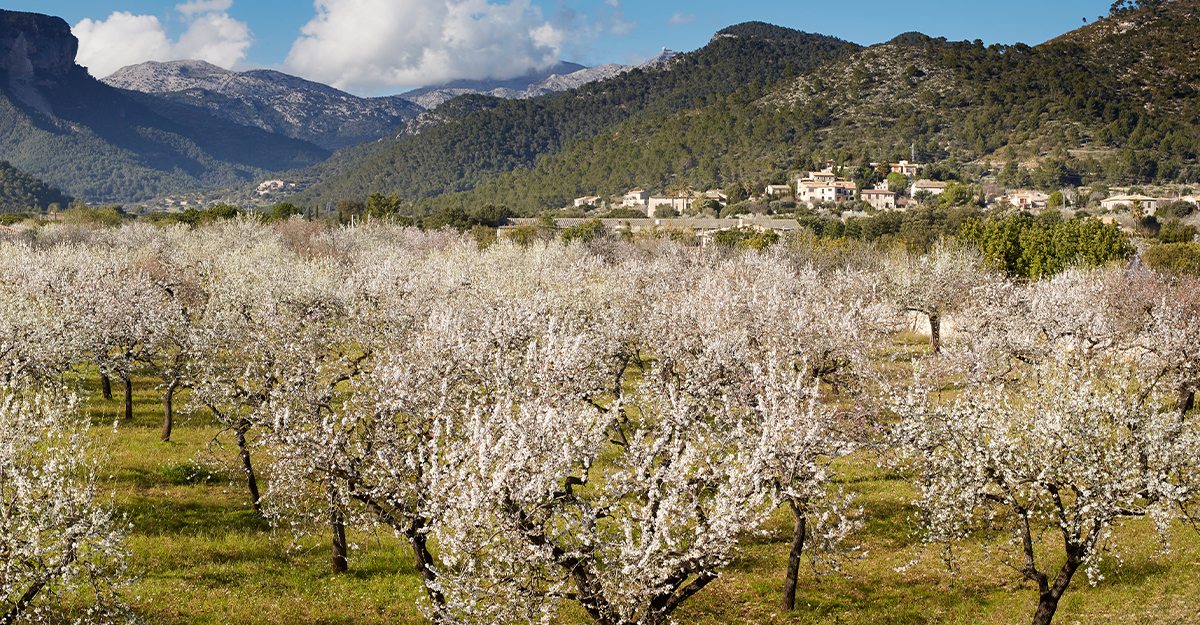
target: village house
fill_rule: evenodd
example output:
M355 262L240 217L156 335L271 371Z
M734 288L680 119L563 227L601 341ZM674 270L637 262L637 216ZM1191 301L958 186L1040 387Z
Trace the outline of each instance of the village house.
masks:
M902 160L898 163L890 163L889 166L891 173L899 173L911 178L917 175L918 172L923 166L919 164L911 163L905 160Z
M630 191L623 196L621 204L622 206L629 207L647 204L650 196L648 192L640 189Z
M826 170L825 171L815 172L817 171L808 172L808 175L800 179L800 181L810 181L828 183L832 183L838 178L832 171Z
M704 197L716 200L720 205L725 206L729 200L727 196L721 189L711 189L704 192Z
M668 207L681 214L691 209L692 199L687 197L655 197L651 196L648 201L647 215L651 218L655 216L658 209L664 207Z
M896 194L890 191L877 189L865 189L861 191L861 199L877 210L894 210L896 207Z
M939 195L945 191L947 183L942 181L922 180L917 180L910 185L909 190L909 195L913 196L922 191L926 191L935 196Z
M1119 195L1108 198L1101 201L1101 208L1106 211L1117 210L1127 210L1132 207L1134 202L1140 202L1140 203L1145 214L1150 215L1154 214L1159 206L1170 203L1170 200L1161 199L1138 194L1133 195Z
M823 182L807 181L798 182L797 188L796 201L809 204L811 206L816 202L835 202L837 195L837 189L832 182L827 183Z
M1014 207L1029 210L1039 210L1046 207L1048 202L1049 196L1044 193L1036 191L1019 191L1010 193L998 199L1002 202L1006 201Z
M855 199L855 195L858 189L856 183L849 181L838 180L833 182L835 189L835 196L839 202L852 201Z
M583 197L574 199L574 207L591 206L595 206L600 199L598 196L587 196Z
M296 186L293 182L289 184L282 180L268 180L259 184L256 190L258 195L265 195L277 192L282 190L286 187L294 188Z
M788 185L779 185L769 184L765 186L764 195L791 195L791 187Z

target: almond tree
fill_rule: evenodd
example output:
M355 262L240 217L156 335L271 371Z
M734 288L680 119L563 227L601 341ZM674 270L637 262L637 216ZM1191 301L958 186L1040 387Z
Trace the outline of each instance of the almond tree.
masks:
M760 475L778 503L787 506L793 517L793 534L781 604L784 610L793 609L801 559L807 539L821 549L808 555L816 562L835 566L840 543L862 523L847 514L849 498L831 493L829 463L852 449L853 433L837 431L842 419L832 406L823 404L816 382L828 382L830 394L865 390L860 380L871 375L871 359L894 320L878 293L878 279L867 273L848 269L819 272L806 262L797 268L777 250L767 254L746 254L726 260L708 270L694 272L695 280L676 287L661 287L654 300L654 314L646 316L645 349L657 358L658 373L672 376L692 394L731 398L746 407L744 427L756 434L769 457ZM855 396L845 393L837 399L853 406Z
M77 413L74 396L10 387L0 390L0 624L9 624L75 621L85 623L134 622L116 594L130 579L125 569L123 543L125 528L97 494L97 461L84 422ZM91 604L86 611L69 607L71 598Z
M1081 361L1064 351L1032 367L1020 380L973 382L953 400L939 401L937 387L922 382L897 392L893 406L901 421L894 432L896 446L915 472L926 542L945 545L948 561L953 553L948 546L985 527L1005 527L1011 536L1010 542L989 550L988 555L1009 566L1039 587L1034 625L1049 624L1077 569L1083 567L1093 585L1102 579L1098 567L1107 542L1115 540L1114 527L1131 518L1147 518L1165 541L1174 520L1185 517L1185 506L1195 501L1200 481L1200 428L1194 418L1169 409L1174 401L1167 389L1139 380L1139 366L1128 357L1109 355ZM1050 556L1055 541L1041 541L1049 533L1062 548L1057 557ZM1045 568L1061 560L1056 572Z
M947 314L953 312L970 297L973 289L998 277L985 268L982 258L973 249L939 241L930 253L918 256L900 252L889 257L885 269L888 281L887 292L899 310L919 313L926 316L930 325L930 351L936 354L941 348L941 323Z
M531 354L522 365L544 382L507 387L477 403L462 406L467 418L461 435L455 438L434 491L444 504L435 533L443 550L437 584L446 599L442 617L466 623L511 620L550 622L560 601L572 597L597 624L662 623L683 603L713 581L732 558L741 535L760 526L773 506L769 490L763 487L753 449L737 446L749 433L726 426L743 422L732 415L738 407L688 394L668 376L642 381L638 392L615 399L606 410L556 392L555 378L571 374L583 362L575 340L550 341L545 350Z

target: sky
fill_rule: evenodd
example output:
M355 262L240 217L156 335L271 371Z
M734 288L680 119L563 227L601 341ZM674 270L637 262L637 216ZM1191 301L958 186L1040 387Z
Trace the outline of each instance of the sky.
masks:
M837 3L808 0L667 0L297 0L186 0L176 3L153 0L6 0L3 9L57 15L68 22L81 43L77 61L100 79L124 66L149 61L200 59L232 70L270 68L331 85L362 96L388 95L456 79L510 78L564 60L594 66L606 63L639 64L665 49L684 52L703 47L717 30L736 23L756 20L870 45L912 30L953 40L981 40L986 44L1041 43L1106 15L1110 0L1013 0L1003 3L950 0L910 0L906 3L867 0Z

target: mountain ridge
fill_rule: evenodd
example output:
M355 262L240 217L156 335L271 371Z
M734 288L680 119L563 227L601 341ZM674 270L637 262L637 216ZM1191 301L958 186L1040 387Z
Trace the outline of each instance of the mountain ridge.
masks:
M401 96L361 98L326 85L276 71L263 69L238 72L221 68L203 61L185 60L166 62L147 62L122 68L100 81L113 87L146 94L200 110L219 118L297 139L308 141L329 150L336 150L387 136L422 112L422 107Z
M1014 188L1036 187L1049 193L1070 186L1200 183L1200 92L1193 91L1189 64L1200 54L1200 0L1176 0L1162 5L1112 17L1037 46L949 42L913 32L832 60L758 91L750 88L668 116L625 122L540 160L535 167L511 171L461 193L415 199L408 211L418 215L489 203L528 213L570 205L572 197L617 196L632 187L666 194L680 188L744 190L791 182L819 163L833 162L864 188L880 183L878 172L868 164L908 159L913 149L917 162L936 164L926 176L968 176ZM1147 55L1173 56L1158 75L1147 72ZM1078 42L1090 38L1092 48Z
M404 92L398 95L418 104L428 110L460 95L476 94L511 99L527 99L580 86L589 82L605 79L629 70L634 67L612 63L590 68L576 63L562 61L544 70L530 72L522 76L501 80L457 80L439 85L423 87Z
M525 100L508 100L414 135L401 134L398 138L359 153L357 163L341 158L336 168L323 168L332 175L313 174L322 166L309 171L284 172L282 178L318 179L315 184L293 200L327 206L341 199L365 197L371 193L398 194L410 200L470 189L487 180L510 171L534 167L539 160L560 151L571 142L588 139L632 117L672 114L694 106L696 102L724 95L751 84L774 82L790 72L802 71L859 48L856 44L832 37L788 30L794 35L776 41L753 36L718 38L699 50L678 55L654 66L630 70L608 79L587 83L574 89Z

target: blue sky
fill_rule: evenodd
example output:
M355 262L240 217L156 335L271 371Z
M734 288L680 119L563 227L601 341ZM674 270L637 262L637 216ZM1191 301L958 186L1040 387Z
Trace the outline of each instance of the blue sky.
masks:
M627 0L318 0L314 2L271 0L183 0L175 3L158 0L8 0L4 9L55 14L70 23L81 40L80 62L100 78L123 65L149 60L199 58L232 69L270 67L333 85L361 95L380 95L457 78L505 77L522 73L521 69L562 59L590 65L641 62L664 48L684 52L704 46L717 29L752 19L838 37L865 45L886 41L900 32L915 31L951 39L980 39L987 43L1040 43L1106 14L1109 0L1012 0L1004 4L942 0L911 0L907 3L867 0L845 3L770 0L640 2Z

